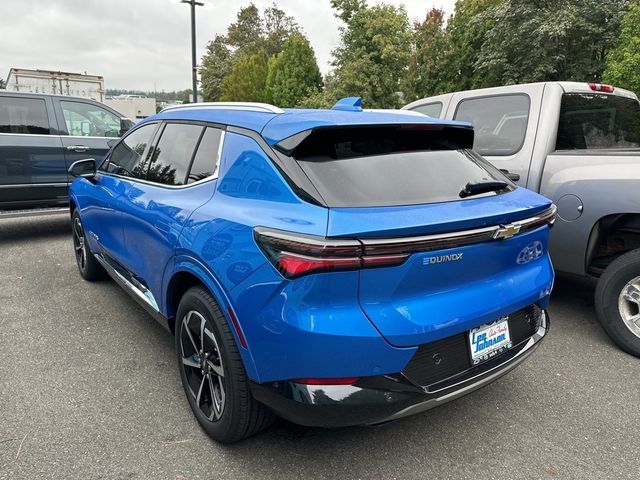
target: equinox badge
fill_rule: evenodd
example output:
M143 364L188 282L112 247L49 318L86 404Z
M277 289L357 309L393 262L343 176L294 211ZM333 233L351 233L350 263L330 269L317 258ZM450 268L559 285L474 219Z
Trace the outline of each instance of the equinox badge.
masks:
M423 258L422 265L428 265L447 262L461 260L463 256L463 253L454 253L452 254L442 255L438 256L428 257Z

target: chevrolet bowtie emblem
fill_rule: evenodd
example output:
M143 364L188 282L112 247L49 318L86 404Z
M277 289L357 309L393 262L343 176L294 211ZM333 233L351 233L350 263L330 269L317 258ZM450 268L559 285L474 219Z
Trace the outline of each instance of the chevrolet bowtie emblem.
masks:
M509 224L507 225L503 225L494 233L493 238L496 239L507 239L512 237L520 232L521 226L520 224Z

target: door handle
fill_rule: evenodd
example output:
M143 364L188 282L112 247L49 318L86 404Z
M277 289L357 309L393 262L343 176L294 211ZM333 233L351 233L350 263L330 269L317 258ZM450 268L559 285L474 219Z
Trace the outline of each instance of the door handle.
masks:
M73 145L69 146L66 146L67 150L70 150L78 152L84 152L88 150L89 149L87 146L81 145Z

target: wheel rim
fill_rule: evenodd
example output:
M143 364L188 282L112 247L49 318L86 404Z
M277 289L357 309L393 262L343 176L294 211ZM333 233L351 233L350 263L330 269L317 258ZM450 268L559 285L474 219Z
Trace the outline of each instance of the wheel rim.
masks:
M640 337L640 275L627 283L623 288L620 294L618 303L620 315L626 327L635 335Z
M220 350L214 333L208 326L204 317L199 312L191 310L183 317L180 329L180 353L182 366L186 380L188 393L194 399L198 409L211 421L219 420L224 412L226 398L225 385L225 374Z
M86 262L86 254L85 239L83 229L79 218L75 217L73 224L73 237L76 260L81 270L84 270Z

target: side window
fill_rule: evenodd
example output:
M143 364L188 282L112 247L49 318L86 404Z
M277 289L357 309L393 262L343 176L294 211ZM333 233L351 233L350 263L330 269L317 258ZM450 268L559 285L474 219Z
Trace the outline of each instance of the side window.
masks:
M97 105L81 102L65 101L60 102L68 134L74 136L120 137L120 118L109 111Z
M149 167L146 179L151 181L168 185L184 185L195 149L204 127L198 125L170 123L165 126L159 141L152 151L150 156Z
M462 100L457 107L454 119L472 122L475 131L474 150L483 155L490 156L506 156L515 154L520 150L524 142L528 120L530 101L528 96L523 94L505 95Z
M219 149L222 136L222 130L215 128L206 128L205 132L201 139L187 179L187 183L192 183L213 176L217 171L219 159Z
M441 102L436 102L428 104L421 105L411 109L411 110L416 111L430 117L439 118L443 105Z
M0 96L0 133L29 134L42 134L46 135L50 134L50 130L45 101L45 99L23 98Z
M150 142L157 124L148 124L136 129L129 134L116 146L108 160L100 169L104 171L134 178L145 179L147 172L148 163L142 158L147 146Z

